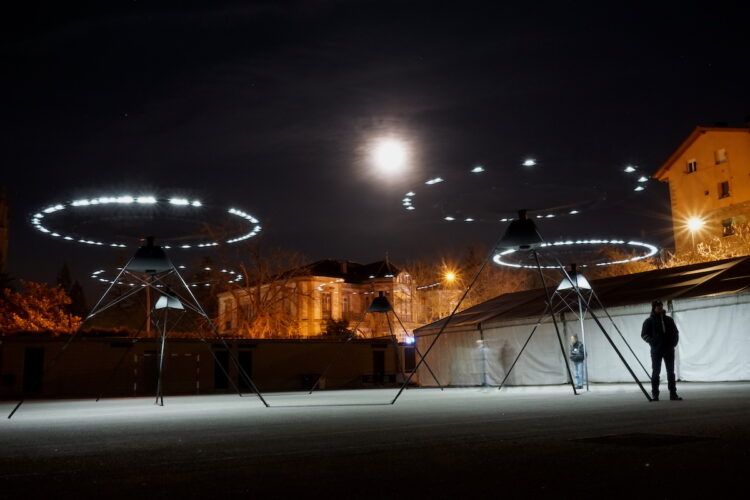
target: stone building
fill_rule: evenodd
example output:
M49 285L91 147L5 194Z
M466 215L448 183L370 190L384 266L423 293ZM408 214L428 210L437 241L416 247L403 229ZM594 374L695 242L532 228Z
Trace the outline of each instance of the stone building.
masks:
M349 328L357 326L361 336L374 337L388 334L387 324L365 317L365 312L372 301L380 292L384 293L409 332L415 327L414 300L414 287L411 275L399 269L387 260L364 264L341 260L321 260L284 274L271 282L259 286L233 289L218 295L218 324L220 332L239 336L297 338L315 337L327 333L332 321L337 321ZM398 325L394 324L392 328L402 342L406 336Z

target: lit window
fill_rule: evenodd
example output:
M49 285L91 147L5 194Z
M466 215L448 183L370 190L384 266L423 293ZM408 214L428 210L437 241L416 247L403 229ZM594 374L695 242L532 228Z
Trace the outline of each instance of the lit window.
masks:
M734 222L732 218L730 218L722 220L722 236L730 236L736 233L735 232Z
M729 183L728 181L724 181L719 184L719 198L725 198L730 196L730 192Z
M715 162L717 165L723 163L727 162L727 152L725 148L723 148L715 151Z
M693 173L697 171L697 160L693 159L694 160L689 160L687 163L687 173Z

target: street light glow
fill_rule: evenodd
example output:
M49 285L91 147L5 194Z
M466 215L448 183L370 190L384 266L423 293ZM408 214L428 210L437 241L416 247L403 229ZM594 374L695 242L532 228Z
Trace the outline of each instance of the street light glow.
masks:
M698 231L702 229L705 223L700 217L694 216L687 219L687 227L689 231L693 233Z

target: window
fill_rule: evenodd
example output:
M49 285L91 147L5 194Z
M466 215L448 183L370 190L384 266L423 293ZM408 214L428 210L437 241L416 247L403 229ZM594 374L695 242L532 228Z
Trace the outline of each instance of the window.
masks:
M687 162L687 173L693 173L697 171L697 160L693 159Z
M719 198L725 198L730 196L729 182L728 181L724 181L719 184Z
M321 303L322 301L322 319L326 320L331 319L332 305L332 298L331 293L323 293Z
M723 148L715 151L715 162L717 165L723 163L727 162L727 152L725 148Z
M732 218L730 218L722 220L722 236L730 236L734 234L735 234L734 221Z

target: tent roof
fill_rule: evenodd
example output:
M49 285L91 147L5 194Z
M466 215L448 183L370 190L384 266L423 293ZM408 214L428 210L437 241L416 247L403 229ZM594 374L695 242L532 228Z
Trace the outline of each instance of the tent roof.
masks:
M590 281L592 287L605 306L610 307L648 303L653 299L670 300L680 298L709 297L734 294L750 290L750 257L737 258L599 279ZM502 295L457 313L449 325L449 330L463 330L476 329L480 323L489 321L521 319L540 315L545 308L545 294L542 288L511 293ZM447 318L442 319L414 330L417 335L424 335L433 333L442 327ZM554 291L551 283L550 292Z

